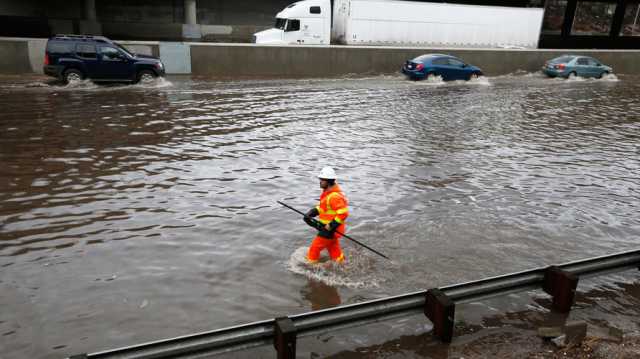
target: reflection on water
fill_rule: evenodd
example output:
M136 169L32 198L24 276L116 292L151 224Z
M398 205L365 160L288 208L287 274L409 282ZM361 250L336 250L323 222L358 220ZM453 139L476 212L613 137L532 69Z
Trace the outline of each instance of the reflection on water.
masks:
M436 83L410 82L399 76L345 79L221 81L181 78L149 85L103 86L82 83L75 86L52 85L39 79L4 78L0 88L0 305L13 310L0 314L0 341L8 357L59 357L77 352L99 350L264 319L331 305L331 290L339 291L338 301L344 304L636 248L639 233L640 162L639 158L640 108L638 77L580 81L548 79L537 74L519 74L468 82ZM393 263L379 259L346 240L341 243L350 263L341 269L315 272L294 270L298 251L304 251L314 235L298 216L275 203L281 199L300 209L317 204L317 171L327 163L335 167L350 201L349 235L392 257ZM612 313L625 314L624 310L612 306Z
M335 286L330 286L318 281L310 279L305 287L301 291L301 296L310 302L311 306L311 310L317 310L330 308L338 306L341 304L341 300L338 291Z

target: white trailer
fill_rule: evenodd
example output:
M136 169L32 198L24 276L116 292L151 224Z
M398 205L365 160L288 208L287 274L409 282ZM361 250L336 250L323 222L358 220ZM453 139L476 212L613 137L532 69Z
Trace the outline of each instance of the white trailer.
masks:
M276 27L254 34L254 42L261 44L285 44L324 45L332 44L400 46L537 48L541 29L544 9L540 8L531 8L467 5L391 0L335 0L332 10L330 0L303 0L290 5L276 15Z

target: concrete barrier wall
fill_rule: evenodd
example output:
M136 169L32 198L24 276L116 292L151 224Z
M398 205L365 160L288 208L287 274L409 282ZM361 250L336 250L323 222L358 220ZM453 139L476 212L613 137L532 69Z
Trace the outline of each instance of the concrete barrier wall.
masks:
M45 39L29 39L27 45L28 47L29 59L31 67L31 71L35 73L43 73L44 60L47 40Z
M426 53L443 53L457 56L483 69L486 74L492 76L522 71L532 72L540 70L545 61L567 53L591 55L613 67L615 72L621 74L640 74L640 51L608 50L527 50L400 48L337 46L321 47L299 46L278 47L274 46L241 45L225 44L225 45L193 43L191 47L192 70L194 74L225 77L230 76L253 77L315 77L338 76L352 74L388 74L398 72L402 64L407 60Z
M279 77L331 77L349 75L388 74L397 73L404 61L426 53L445 53L460 57L467 62L480 67L489 76L501 75L521 71L531 72L538 71L546 60L564 54L583 54L593 56L614 68L616 74L640 74L640 50L541 50L469 49L398 48L384 47L332 46L269 46L249 44L175 43L151 41L117 41L135 52L159 56L165 63L184 64L177 73L183 73L183 68L190 68L191 74L224 78ZM5 39L0 39L0 73L15 74L34 72L42 72L42 64L46 39ZM162 49L172 49L178 46L188 46L187 51L167 51L163 53Z
M29 55L28 41L0 41L0 67L0 74L24 74L33 72L30 62Z
M149 55L157 57L160 57L159 43L155 41L128 41L124 42L118 41L119 44L123 44L127 49L134 53L138 54Z

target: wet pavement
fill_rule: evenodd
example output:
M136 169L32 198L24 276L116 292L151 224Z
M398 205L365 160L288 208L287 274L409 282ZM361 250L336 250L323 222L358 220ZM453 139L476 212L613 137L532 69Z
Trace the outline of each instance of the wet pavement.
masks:
M5 358L58 358L367 300L627 250L640 248L640 76L614 76L601 80L564 80L523 73L468 82L409 82L398 76L329 79L219 81L203 78L176 77L150 85L99 86L86 82L63 87L41 77L1 77L0 87L0 307L0 343ZM303 357L476 358L498 346L518 357L547 346L533 335L537 326L559 319L548 313L548 298L539 292L529 292L456 307L457 335L450 348L430 338L430 323L422 318L410 318L301 339L297 348ZM349 234L394 259L389 263L343 240L348 263L342 268L308 268L301 261L313 233L296 214L276 204L277 199L306 212L320 196L315 174L327 163L335 167L350 202ZM586 320L592 333L606 332L611 325L630 333L639 330L639 274L632 272L580 282L578 302L570 317ZM230 357L273 357L273 349L265 347Z

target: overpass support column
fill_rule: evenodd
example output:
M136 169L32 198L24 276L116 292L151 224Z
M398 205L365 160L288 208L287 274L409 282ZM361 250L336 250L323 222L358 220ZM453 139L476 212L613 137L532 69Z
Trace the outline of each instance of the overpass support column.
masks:
M185 23L189 25L193 25L197 24L197 7L196 0L184 0L184 3Z
M90 21L96 21L97 18L96 13L95 0L85 0L85 20Z
M183 38L188 39L201 39L202 35L200 27L197 23L197 5L196 0L184 0L184 10L185 18L183 26Z
M102 35L102 27L97 17L96 4L95 0L85 0L84 3L85 13L84 19L79 21L79 29L81 34L90 35Z

